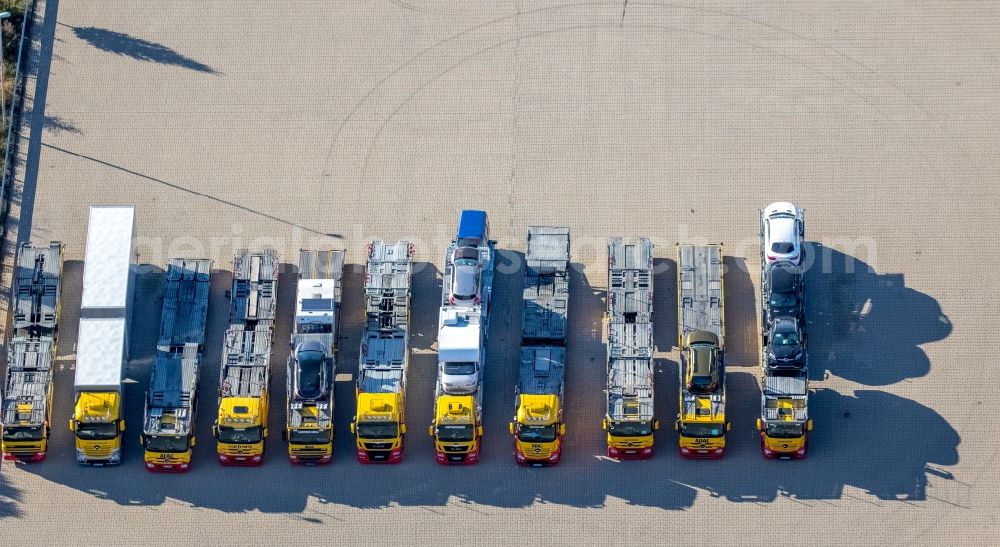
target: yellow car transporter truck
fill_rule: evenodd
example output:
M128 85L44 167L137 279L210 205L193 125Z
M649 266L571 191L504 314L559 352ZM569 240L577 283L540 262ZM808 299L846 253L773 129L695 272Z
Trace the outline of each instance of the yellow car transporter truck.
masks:
M653 352L653 301L652 242L642 237L636 244L627 244L619 237L609 243L607 369L607 412L602 425L607 434L608 457L627 459L648 458L653 456L654 432L660 424L654 417Z
M726 395L725 386L725 351L723 264L721 245L678 245L678 345L680 349L679 381L680 385L678 418L675 427L679 434L679 446L681 455L692 458L720 458L724 454L725 434L729 427L725 412Z
M277 257L273 252L243 252L235 258L231 294L230 323L226 333L220 373L218 413L213 429L217 444L218 461L224 465L259 465L263 463L264 441L268 434L269 368L271 354L278 270Z
M14 311L13 335L8 344L8 359L4 388L2 412L2 450L4 458L26 461L42 461L46 456L51 425L53 382L52 366L55 358L59 312L62 260L62 245L56 241L45 247L34 247L30 243L21 246L18 251L12 298Z
M332 460L334 426L333 421L334 399L334 385L341 307L343 265L346 254L345 250L300 250L294 329L286 371L286 428L282 436L288 444L289 459L292 463L311 464L326 464Z
M407 240L391 244L374 240L369 246L365 280L366 308L366 323L361 342L359 370L356 386L356 412L350 428L355 438L357 458L362 463L386 462L397 463L403 459L403 441L406 430L405 412L406 381L409 358L408 354L411 276L413 247Z
M515 394L515 417L508 427L514 438L514 455L516 463L536 466L559 463L562 453L562 439L566 429L563 418L566 353L567 310L569 294L570 233L568 228L534 226L528 228L528 245L525 275L522 290L522 318L519 381Z
M167 268L159 338L146 397L141 444L144 448L144 465L148 471L183 472L190 468L195 440L195 417L197 409L199 380L203 354L210 285L211 260L170 259Z

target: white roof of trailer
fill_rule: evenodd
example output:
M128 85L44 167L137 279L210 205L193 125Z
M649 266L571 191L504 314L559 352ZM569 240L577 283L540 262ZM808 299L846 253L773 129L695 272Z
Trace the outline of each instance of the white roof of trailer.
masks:
M126 331L124 318L84 318L80 320L75 379L76 387L108 387L118 390L122 381L124 352Z
M444 317L439 330L438 339L439 357L441 361L450 362L473 362L479 360L481 333L481 325L478 320L478 316L465 314L451 310L444 310L442 314Z
M132 259L132 240L134 225L134 208L130 206L96 206L90 208L90 212L87 236L81 308L125 308L128 291L129 269Z

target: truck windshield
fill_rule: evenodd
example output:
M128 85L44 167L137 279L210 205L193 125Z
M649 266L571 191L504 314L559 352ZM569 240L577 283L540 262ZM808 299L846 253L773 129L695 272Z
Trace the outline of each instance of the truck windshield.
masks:
M398 426L396 422L384 422L380 421L372 422L358 421L356 428L358 437L362 439L395 439L398 435Z
M772 438L795 438L800 437L804 434L802 424L790 423L774 423L766 425L766 435Z
M437 430L437 437L439 441L450 441L469 442L474 439L474 431L473 426L468 424L462 425L450 425L445 425L439 426Z
M476 362L444 362L444 373L447 375L473 375L476 371Z
M188 436L147 436L145 448L147 452L172 453L184 452L188 450Z
M291 430L289 436L289 442L293 444L326 444L330 442L330 433L326 430Z
M712 423L682 423L681 435L687 437L720 437L723 435L724 431L722 424Z
M116 439L118 432L118 428L117 423L80 423L78 422L76 426L76 434L78 438L85 440L105 440Z
M556 424L550 425L521 425L518 432L519 439L524 442L546 443L555 441L556 437Z
M42 426L27 427L13 426L15 427L8 426L3 428L3 439L7 441L38 441L42 440L43 436Z
M608 433L613 436L631 437L638 436L647 436L652 434L652 429L651 422L621 422L611 421L608 429Z
M223 426L219 426L217 440L222 443L235 444L254 444L262 441L262 429L259 425L247 428L236 428Z

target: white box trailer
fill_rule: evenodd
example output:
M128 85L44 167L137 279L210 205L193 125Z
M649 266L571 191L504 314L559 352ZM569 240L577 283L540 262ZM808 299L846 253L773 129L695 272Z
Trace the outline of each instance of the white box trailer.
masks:
M96 309L109 310L121 309L125 310L130 299L132 287L132 266L134 262L134 208L130 206L93 206L90 211L86 246L81 305L82 310Z
M75 381L76 392L93 392L120 391L124 368L123 364L127 358L126 349L126 320L122 318L84 318L80 320Z
M116 464L121 461L122 433L125 427L122 382L127 361L130 314L133 286L133 270L134 208L130 206L91 206L86 245L74 388L75 402L70 428L75 434L77 463L99 465Z
M130 311L133 287L134 241L134 208L130 206L93 206L90 210L85 256L78 342L75 391L94 391L97 386L102 390L115 386L116 391L120 389L124 366L128 358L128 346Z

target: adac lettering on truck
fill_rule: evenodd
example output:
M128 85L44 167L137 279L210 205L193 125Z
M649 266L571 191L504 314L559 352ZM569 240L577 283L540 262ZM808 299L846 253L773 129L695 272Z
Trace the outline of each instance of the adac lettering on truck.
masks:
M725 435L727 423L719 417L705 417L687 413L678 424L680 450L682 455L694 457L714 457L721 456L725 446Z
M176 452L152 451L147 448L144 452L144 460L147 469L159 471L185 471L190 467L192 451L190 447L193 446L193 438L189 438L185 436L171 437L167 437L161 436L161 440L171 443L176 443L179 447L182 443L188 446L188 449ZM149 438L144 442L149 443Z
M516 422L511 427L515 442L515 458L520 463L538 462L555 463L559 460L561 452L561 437L565 427L558 422L560 413L558 395L528 395L522 394L517 411Z

